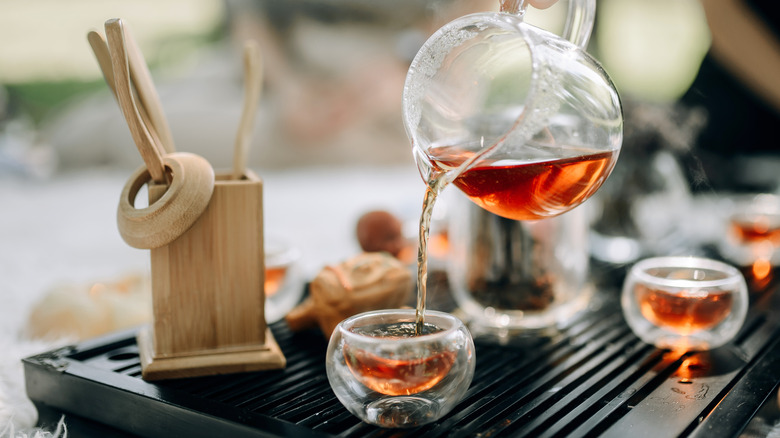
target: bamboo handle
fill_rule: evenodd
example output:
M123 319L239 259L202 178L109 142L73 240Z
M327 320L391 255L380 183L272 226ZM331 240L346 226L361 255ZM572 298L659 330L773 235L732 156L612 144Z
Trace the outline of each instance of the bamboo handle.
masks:
M130 82L128 59L122 22L119 18L106 21L105 28L111 60L117 98L135 143L148 169L153 181L157 183L165 183L166 181L162 154L158 151L150 134L143 122L134 100Z
M111 62L111 57L108 46L102 35L95 31L90 31L87 36L90 45L97 60L103 76L113 95L116 97L116 90Z
M262 89L262 70L260 53L256 42L250 40L245 43L243 54L245 86L244 91L244 100L242 114L234 148L234 161L232 179L241 179L246 170L246 163L253 126L254 121L259 99Z
M115 83L111 61L111 57L108 46L102 35L94 31L88 32L88 40L97 60L102 73L106 82L115 98L117 97ZM162 148L162 143L154 129L148 129L156 149L158 150L160 154L164 154L166 150ZM150 127L152 123L146 110L142 104L138 109L145 126Z
M137 90L140 103L139 107L145 108L151 122L148 126L150 126L150 131L154 131L160 139L165 153L170 153L175 152L175 146L172 134L165 116L159 95L154 85L152 77L140 48L133 37L130 26L124 25L124 31L125 39L129 61L130 73L131 79Z

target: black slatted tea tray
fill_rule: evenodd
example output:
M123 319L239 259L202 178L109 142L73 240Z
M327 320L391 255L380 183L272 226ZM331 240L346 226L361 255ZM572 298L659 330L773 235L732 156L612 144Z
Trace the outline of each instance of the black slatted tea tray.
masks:
M326 343L319 332L291 333L283 321L270 326L289 363L285 370L195 378L148 383L142 380L135 335L130 331L24 359L28 395L40 409L61 411L143 436L236 437L293 436L391 437L491 437L514 436L547 437L573 436L642 437L688 436L725 437L738 436L763 405L777 402L780 373L780 323L777 293L770 291L754 296L748 319L738 337L728 345L707 353L688 353L660 350L641 342L627 327L620 312L616 293L597 295L594 306L556 333L542 337L530 337L508 347L477 341L475 378L464 400L449 414L436 423L410 430L385 430L362 423L343 408L329 387L324 366Z

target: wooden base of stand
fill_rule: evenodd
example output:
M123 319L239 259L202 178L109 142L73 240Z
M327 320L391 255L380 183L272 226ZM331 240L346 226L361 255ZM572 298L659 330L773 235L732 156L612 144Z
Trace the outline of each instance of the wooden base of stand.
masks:
M254 348L229 349L195 353L191 355L172 357L155 357L153 337L150 327L145 327L137 334L137 340L141 362L143 379L149 381L167 379L203 376L275 369L280 369L286 367L286 359L269 329L266 330L265 344Z

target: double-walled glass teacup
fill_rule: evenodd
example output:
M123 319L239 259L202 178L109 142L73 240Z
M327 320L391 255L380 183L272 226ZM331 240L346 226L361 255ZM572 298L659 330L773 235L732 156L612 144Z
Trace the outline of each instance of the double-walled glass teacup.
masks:
M707 350L716 348L731 340L743 325L749 301L745 279L738 269L720 261L697 257L656 257L640 261L631 268L623 286L621 302L625 318L632 330L644 341L662 348L690 350Z
M474 344L468 331L459 319L450 314L434 311L426 311L423 335L415 336L415 309L392 309L367 312L350 317L340 323L331 336L326 357L326 370L331 387L342 404L352 413L367 423L393 428L414 427L437 420L447 413L462 399L473 377L475 364Z
M780 195L767 193L736 195L727 199L729 205L727 209L729 213L725 220L724 226L727 230L727 238L719 241L720 249L724 256L740 266L748 266L762 260L769 264L780 265Z
M298 248L279 236L267 236L265 244L265 279L264 283L266 300L265 305L265 316L268 323L278 321L299 303L304 292L303 277L301 270L301 254Z

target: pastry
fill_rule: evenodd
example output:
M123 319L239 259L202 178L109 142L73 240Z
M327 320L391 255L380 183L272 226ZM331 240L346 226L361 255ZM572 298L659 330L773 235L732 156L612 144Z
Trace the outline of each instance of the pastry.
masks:
M339 322L348 317L366 311L402 307L408 300L412 290L411 272L400 262L386 252L366 252L335 265L328 265L320 271L310 284L310 295L305 301L288 313L285 318L291 330L298 331L318 326L328 338Z

